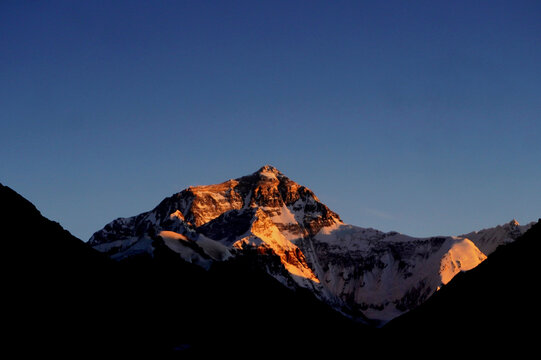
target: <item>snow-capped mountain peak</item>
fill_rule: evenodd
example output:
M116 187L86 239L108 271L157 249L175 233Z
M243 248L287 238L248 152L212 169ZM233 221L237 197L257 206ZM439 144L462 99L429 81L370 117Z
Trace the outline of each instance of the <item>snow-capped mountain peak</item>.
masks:
M258 174L261 178L265 178L276 179L279 177L283 177L284 175L276 168L270 165L266 165L262 167L254 174Z
M89 242L95 248L118 260L147 253L153 256L157 243L161 241L181 259L208 269L215 262L256 254L260 259L257 263L285 286L307 288L317 297L342 313L362 321L386 322L423 302L443 284L448 283L458 272L472 269L485 259L497 246L514 240L528 229L530 225L520 226L516 220L504 225L459 236L416 238L394 232L386 233L373 229L344 224L338 215L321 202L311 190L291 180L273 166L265 165L252 174L213 185L192 186L163 200L152 210L133 217L116 219L94 234Z
M511 242L526 232L532 225L532 223L525 225L521 225L514 219L507 223L494 227L472 232L467 234L461 235L461 237L467 238L473 241L480 250L487 255L495 251L498 246Z

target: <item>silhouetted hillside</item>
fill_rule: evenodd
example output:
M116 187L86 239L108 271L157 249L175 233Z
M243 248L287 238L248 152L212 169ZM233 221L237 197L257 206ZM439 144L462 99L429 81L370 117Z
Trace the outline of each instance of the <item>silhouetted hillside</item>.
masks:
M499 247L487 260L474 269L459 275L419 307L389 323L383 330L383 336L399 337L406 335L410 343L431 343L434 347L445 348L458 344L462 346L471 345L490 351L511 350L518 356L537 347L536 341L540 319L539 294L540 261L541 249L541 220L515 242Z
M280 264L280 259L269 255L256 254L214 264L209 271L183 261L156 235L153 240L153 257L146 255L131 257L119 263L110 260L67 232L58 224L44 218L32 204L9 188L0 185L3 290L2 314L5 350L31 354L123 356L148 354L152 356L184 358L193 354L197 357L215 355L228 356L295 355L312 356L327 353L337 356L355 353L367 355L415 355L424 359L446 349L462 352L474 345L482 353L513 349L518 354L531 349L539 318L537 287L541 223L537 224L516 242L501 247L476 269L459 275L420 307L390 323L382 329L371 329L355 324L315 298L308 290L290 290L262 270L257 261Z
M90 326L99 326L105 318L100 316L101 311L95 308L93 303L99 302L104 298L107 287L100 274L111 272L115 264L110 260L70 234L57 223L44 218L36 208L28 201L8 187L0 185L0 236L2 244L3 300L3 325L7 331L7 344L25 352L54 352L86 347L88 340L84 337L92 332Z
M163 355L241 354L262 351L267 354L284 352L315 353L328 348L339 349L352 343L346 338L364 330L317 300L309 292L289 290L255 266L258 257L226 262L213 267L207 271L178 259L178 255L167 248L159 237L154 238L155 258L141 256L118 263L109 260L66 231L58 224L43 217L33 205L8 187L0 186L3 274L6 280L3 295L3 326L8 332L7 345L31 354L138 354L149 353Z

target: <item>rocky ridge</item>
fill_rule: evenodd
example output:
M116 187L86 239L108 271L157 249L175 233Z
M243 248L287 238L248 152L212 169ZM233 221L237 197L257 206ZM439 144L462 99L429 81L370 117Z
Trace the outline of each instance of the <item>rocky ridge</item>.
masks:
M258 264L267 272L289 288L308 288L315 296L343 314L360 321L380 325L418 306L461 271L466 271L475 267L500 245L511 242L526 231L530 225L520 226L516 221L494 228L459 236L442 236L426 238L416 238L394 232L385 233L377 230L344 224L336 213L323 204L311 190L291 180L272 166L266 165L253 174L214 185L190 187L165 199L152 210L133 217L116 219L94 234L89 242L94 248L118 260L139 256L153 256L157 241L161 241L184 261L209 269L216 262L222 262L240 256L254 255L259 258Z

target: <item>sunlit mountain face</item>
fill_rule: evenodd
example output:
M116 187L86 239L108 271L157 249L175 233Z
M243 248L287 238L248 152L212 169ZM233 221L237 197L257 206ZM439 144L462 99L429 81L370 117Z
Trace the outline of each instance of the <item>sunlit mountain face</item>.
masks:
M251 259L259 269L265 272L289 289L306 289L315 297L347 317L366 324L380 326L423 303L442 286L450 282L457 273L473 269L487 258L500 245L512 242L529 229L531 224L521 226L514 220L507 224L458 236L444 236L417 238L394 232L385 233L374 229L345 224L337 214L324 205L310 189L293 181L274 167L266 165L252 174L214 185L190 187L163 200L154 209L133 217L116 219L94 234L88 242L92 247L116 260L155 257L157 249L166 249L180 261L192 264L208 271L216 266L241 259Z
M68 358L92 355L114 357L182 358L195 353L197 358L206 358L218 354L222 356L250 354L263 348L266 354L295 350L307 353L303 345L315 330L329 341L317 347L317 352L324 345L328 348L351 334L357 336L362 329L318 300L307 290L293 291L274 279L249 256L231 256L226 260L214 260L209 268L183 260L164 243L168 236L179 241L188 241L187 237L171 231L155 237L151 256L127 256L121 261L114 261L73 236L59 224L47 219L28 201L11 189L0 184L0 222L2 246L2 323L4 331L2 349L6 354L21 353L38 357L50 352ZM192 250L207 260L212 259L209 254L218 257L222 248L205 247L203 252L197 245ZM281 335L275 340L277 329L295 332L295 342ZM282 266L280 257L267 255L266 265Z
M506 349L525 356L535 349L531 328L539 319L535 285L539 276L538 263L541 224L521 226L514 222L460 236L417 238L344 224L335 213L324 206L310 190L296 184L272 167L264 167L256 173L217 185L189 188L162 201L155 209L131 218L115 220L93 236L91 245L72 236L58 224L43 217L31 203L7 187L0 185L4 281L3 290L5 349L39 355L48 352L65 355L90 354L120 356L147 354L159 358L176 358L196 354L196 358L212 356L268 354L309 356L330 353L339 357L354 353L431 356L449 348L459 352L486 340L502 339L496 346L484 348L484 353Z

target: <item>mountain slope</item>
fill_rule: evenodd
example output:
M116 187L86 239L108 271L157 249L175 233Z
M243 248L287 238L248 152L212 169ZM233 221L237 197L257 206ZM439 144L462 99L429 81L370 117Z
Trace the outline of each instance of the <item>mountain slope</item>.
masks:
M94 293L93 289L102 285L96 276L98 268L109 274L116 264L80 240L74 237L57 223L44 218L32 204L10 188L0 184L0 223L2 246L3 298L3 324L8 331L11 346L19 345L28 351L50 350L61 351L73 347L86 346L87 341L84 337L88 330L80 324L94 325L98 329L102 328L94 320L98 314L84 304L101 301L101 296ZM80 333L76 336L72 329ZM105 291L100 294L105 296Z
M227 261L250 254L269 255L279 259L278 263L257 262L263 270L291 289L307 289L318 298L338 311L360 322L381 325L419 305L460 272L470 270L482 262L499 245L512 241L529 227L511 223L504 226L456 237L415 238L394 232L385 233L372 229L344 224L338 215L322 203L311 190L292 181L274 167L267 165L250 175L213 185L191 187L165 199L152 210L133 217L116 219L94 234L89 242L94 248L118 260L146 254L154 257L153 239L160 237L168 248L186 262L208 269L218 262Z
M318 301L307 291L292 291L261 270L259 261L268 266L281 263L277 255L252 253L226 262L219 262L207 271L197 265L178 260L178 254L167 246L162 237L156 235L151 239L153 258L143 253L115 263L70 234L58 224L43 217L31 203L6 186L0 185L0 223L2 246L2 301L3 350L11 354L15 352L41 356L51 354L78 357L84 354L129 356L149 354L154 357L220 355L224 356L246 354L254 351L308 353L339 344L350 337L362 336L368 331L349 321ZM307 345L316 333L320 342L316 349Z
M62 266L68 264L82 271L86 264L98 261L107 261L105 257L80 240L74 237L57 223L44 218L35 206L7 186L0 184L0 197L2 201L0 205L0 221L2 221L2 237L10 240L3 243L12 253L8 260L10 264L19 266L22 271L26 265L36 262L50 270L55 270L60 261ZM70 255L76 254L77 261L71 259ZM25 240L17 241L18 237Z
M389 344L401 354L410 351L419 356L428 351L475 342L487 336L506 339L501 345L532 349L527 325L537 323L539 315L535 290L541 224L537 224L516 242L509 241L517 232L513 223L476 233L490 234L508 242L471 271L461 273L418 308L379 329L371 329L350 321L313 296L318 286L325 286L329 293L348 294L349 289L371 288L369 293L376 294L377 283L354 284L361 274L379 273L382 280L394 275L399 281L415 278L406 271L458 266L469 267L470 253L481 256L473 241L460 237L417 239L394 233L385 233L338 223L322 227L317 233L292 242L303 254L276 253L272 243L277 225L258 209L230 210L214 218L214 227L201 225L208 237L189 225L187 235L169 230L145 232L152 252L136 251L115 263L71 235L58 224L44 218L32 204L7 187L0 185L0 222L3 262L3 283L2 324L8 335L4 342L6 351L23 349L28 354L52 353L73 356L84 354L190 355L247 355L257 353L316 355L324 351L345 355L361 350L366 354L390 353ZM319 282L309 280L314 286L306 287L285 267L283 256L294 266L308 266ZM192 249L193 259L203 259L210 264L185 261L184 249ZM252 224L260 218L265 219L260 229ZM283 286L285 279L293 290ZM263 239L270 230L270 239ZM243 219L244 212L252 217Z
M539 308L539 297L537 289L540 273L538 260L541 249L541 219L514 242L500 247L484 262L474 269L458 276L419 307L389 323L384 329L383 337L402 338L404 342L423 340L440 348L449 346L460 337L463 346L470 344L481 345L488 351L496 352L510 349L516 357L530 356L532 350L537 350L537 329L541 315ZM412 328L416 330L413 336L406 336Z

